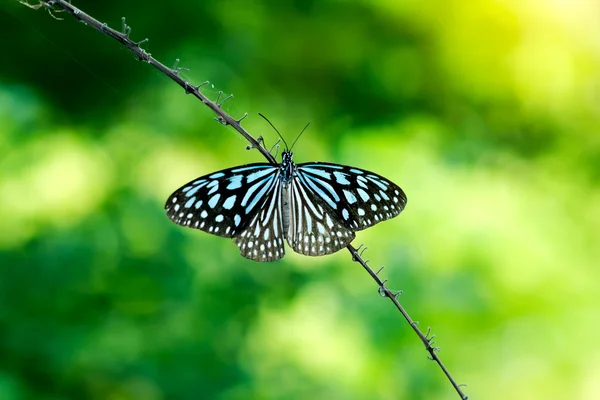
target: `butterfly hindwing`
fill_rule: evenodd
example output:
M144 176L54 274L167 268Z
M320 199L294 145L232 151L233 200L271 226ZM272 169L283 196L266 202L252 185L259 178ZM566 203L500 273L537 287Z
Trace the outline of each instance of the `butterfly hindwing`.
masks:
M331 254L347 246L355 237L355 233L338 220L336 216L320 197L314 195L312 191L303 184L301 180L296 178L292 180L289 189L290 204L289 227L287 231L287 242L293 250L301 254L315 256Z
M284 235L283 232L281 182L278 174L273 184L266 193L259 212L255 213L246 227L235 236L233 240L240 249L241 254L245 257L253 260L262 262L275 261L283 257L285 253L283 239Z
M353 231L365 229L380 222L397 216L405 207L407 199L401 188L380 175L364 170L348 166L329 163L317 162L298 164L298 180L315 195L322 199L324 204L328 206L338 221Z
M234 237L246 228L254 215L258 214L275 182L278 178L278 167L270 164L262 163L256 163L223 170L198 178L188 183L177 190L169 197L165 205L168 217L174 222L180 225L202 230L216 235L229 238Z

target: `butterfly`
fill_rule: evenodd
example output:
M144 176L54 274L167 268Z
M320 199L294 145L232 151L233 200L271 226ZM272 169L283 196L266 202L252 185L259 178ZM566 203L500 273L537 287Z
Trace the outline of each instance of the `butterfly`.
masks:
M284 150L281 164L258 163L243 165L219 171L198 178L186 184L171 194L165 205L168 217L177 224L232 239L239 248L242 256L252 260L263 262L275 261L285 256L284 239L295 252L311 256L319 256L333 253L349 245L355 237L355 232L396 216L406 207L407 197L400 187L380 175L364 170L348 166L324 162L314 162L295 164L292 160L293 152Z

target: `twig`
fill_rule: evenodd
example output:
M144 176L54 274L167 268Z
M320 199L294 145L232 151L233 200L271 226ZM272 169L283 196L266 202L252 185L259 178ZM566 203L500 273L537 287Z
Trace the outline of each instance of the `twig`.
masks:
M140 46L148 41L148 38L138 42L130 40L131 28L122 17L122 28L121 32L112 29L106 23L102 23L72 5L68 2L63 0L55 0L41 1L35 5L30 5L25 1L17 0L22 4L34 9L46 8L55 19L54 12L63 11L84 22L98 31L111 37L121 43L135 54L138 60L146 62L156 68L184 89L187 94L193 94L217 114L216 120L225 125L230 125L246 139L250 142L248 149L255 148L272 164L277 164L273 155L264 147L262 137L255 139L241 126L241 121L248 116L247 112L238 121L221 109L222 104L234 95L230 95L221 99L223 93L219 92L217 99L212 102L198 90L208 81L195 86L180 77L180 72L189 70L178 66L180 60L176 59L173 68L169 68L158 61ZM382 280L378 274L383 270L382 266L376 274L368 264L369 260L363 260L362 255L366 248L361 245L358 249L349 244L347 248L352 256L352 260L359 263L369 274L378 285L379 294L390 299L407 321L421 340L429 354L429 358L437 363L462 399L469 400L461 388L462 384L458 385L437 354L439 348L433 346L433 337L429 329L426 336L419 328L417 322L413 320L399 302L398 298L401 292L394 293L385 285L387 280Z
M236 120L222 110L221 106L223 102L232 96L216 101L211 101L198 90L204 85L209 83L207 82L195 86L182 78L179 74L182 70L188 69L178 67L179 59L176 60L173 68L169 68L157 60L149 53L140 46L149 41L147 38L141 41L137 42L130 39L131 27L126 24L125 18L122 18L122 29L120 32L97 20L64 0L49 0L47 1L41 1L36 5L31 5L23 1L18 1L22 4L34 9L44 8L48 9L51 13L57 11L57 7L62 10L104 34L108 35L122 44L134 53L138 60L146 62L156 68L175 82L185 90L186 94L192 94L208 106L211 110L217 114L217 120L225 125L230 125L250 142L254 148L258 149L267 160L272 164L276 164L274 157L262 146L241 126L241 122L246 116Z
M400 303L398 299L401 292L394 293L385 285L386 281L381 279L378 274L383 270L382 266L377 273L368 265L368 261L364 260L359 253L362 245L357 249L350 245L346 247L352 255L352 260L362 265L362 266L379 286L378 291L381 296L389 298L404 317L419 337L429 354L429 358L437 363L462 399L467 400L468 398L462 391L461 386L465 386L457 383L443 363L437 353L440 348L432 346L434 335L430 337L430 328L426 336L419 328L418 322L414 321Z

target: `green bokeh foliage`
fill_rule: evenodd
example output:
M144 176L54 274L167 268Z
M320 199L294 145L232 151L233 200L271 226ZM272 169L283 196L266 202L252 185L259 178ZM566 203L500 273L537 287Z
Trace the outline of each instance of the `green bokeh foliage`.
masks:
M223 108L237 118L249 111L243 126L272 145L277 136L256 114L265 113L290 142L309 120L312 124L294 149L296 161L322 160L354 165L380 173L404 187L410 201L403 215L359 234L355 244L366 243L373 266L384 264L391 288L404 290L401 301L422 327L433 326L444 362L473 399L596 398L600 395L600 353L592 345L599 318L598 269L600 234L600 37L597 2L493 1L227 1L209 2L73 2L76 6L117 29L125 15L136 40L151 38L145 49L169 66L178 57L192 83L211 81L202 91L214 99L219 90L236 94ZM398 399L448 399L457 396L392 305L378 297L376 286L344 250L329 257L311 258L290 253L278 263L258 264L242 258L231 241L173 225L164 215L163 204L170 192L195 177L222 168L262 160L232 129L219 125L206 107L112 40L62 14L62 22L11 1L0 12L3 60L0 64L0 399Z

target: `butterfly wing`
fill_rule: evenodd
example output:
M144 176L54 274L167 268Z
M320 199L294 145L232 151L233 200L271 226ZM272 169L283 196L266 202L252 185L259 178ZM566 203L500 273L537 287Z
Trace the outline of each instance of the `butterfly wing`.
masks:
M380 222L398 216L407 204L407 197L400 187L387 179L372 172L344 165L320 162L299 164L297 170L297 178L306 189L314 196L322 200L331 213L335 215L335 219L352 231L363 230Z
M263 197L265 198L258 212L254 213L246 227L235 236L233 240L238 246L242 255L247 258L261 262L266 262L275 261L283 257L285 253L283 241L284 234L283 230L282 211L282 198L280 173L278 172L276 176L269 184L269 188Z
M273 220L264 220L261 216L266 217L265 209L273 204L273 198L282 197L278 194L280 169L274 165L263 163L256 163L218 171L191 181L174 192L168 199L165 206L168 217L177 224L197 229L223 237L233 238L244 256L251 259L268 258L269 251L260 254L252 248L257 239L253 232L264 236L264 230L256 231L256 225L272 226L273 221L282 218L278 209L267 215ZM279 254L283 257L283 249L280 245L277 251L271 249L271 254ZM269 244L273 245L278 242L275 237ZM259 250L261 244L256 242Z
M301 254L315 256L331 254L347 246L355 237L354 232L338 220L332 209L309 187L305 185L301 179L294 177L291 181L288 192L290 212L289 219L289 226L286 234L288 243L293 250Z

